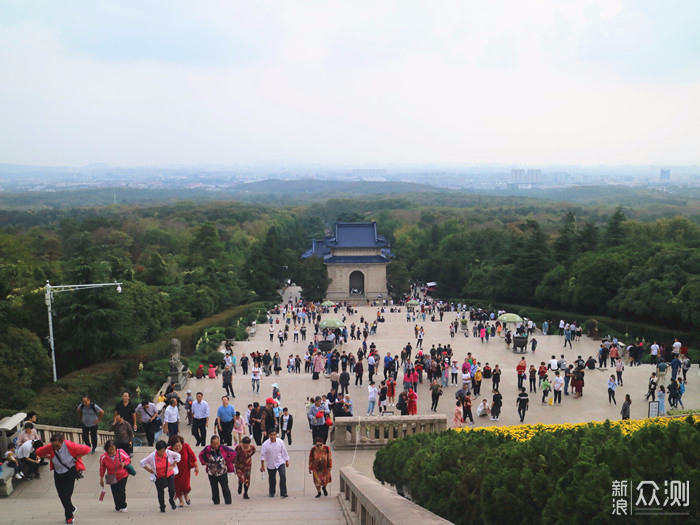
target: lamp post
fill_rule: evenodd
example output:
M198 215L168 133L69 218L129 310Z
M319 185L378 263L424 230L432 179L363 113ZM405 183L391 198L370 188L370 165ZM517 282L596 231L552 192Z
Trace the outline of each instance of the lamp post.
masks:
M46 281L45 304L47 305L49 329L49 340L51 352L53 371L53 382L57 381L55 349L53 330L52 313L53 293L69 291L75 291L92 288L97 288L109 286L116 286L117 293L121 293L121 282L88 284L70 285L64 285L52 286L48 280Z

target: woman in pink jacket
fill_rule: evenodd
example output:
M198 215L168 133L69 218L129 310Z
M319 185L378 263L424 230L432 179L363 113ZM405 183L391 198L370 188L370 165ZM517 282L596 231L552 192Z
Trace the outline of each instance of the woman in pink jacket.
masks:
M100 485L104 489L105 480L110 486L116 510L120 512L127 512L126 491L126 485L129 474L125 467L131 462L129 455L123 449L117 449L114 440L108 440L103 447L105 451L100 458Z

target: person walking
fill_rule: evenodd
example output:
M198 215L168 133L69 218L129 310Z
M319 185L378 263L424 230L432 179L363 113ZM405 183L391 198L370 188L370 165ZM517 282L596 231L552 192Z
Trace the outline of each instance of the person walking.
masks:
M433 379L430 387L431 397L431 410L437 413L437 410L439 399L443 392L442 388L438 382L437 379Z
M555 370L555 376L553 384L553 405L561 405L562 391L565 383L564 378L562 378L559 370Z
M522 388L524 380L527 376L527 365L525 359L525 357L521 357L521 361L517 364L516 369L518 383L517 385L518 389Z
M453 423L452 428L461 428L462 426L463 418L462 399L457 399L455 408L454 412Z
M309 473L313 475L313 482L316 488L317 492L316 498L321 497L321 490L324 496L328 496L327 486L331 481L332 457L330 448L324 444L321 438L317 438L314 442L314 446L311 449L309 455Z
M104 415L104 411L86 395L85 395L76 410L81 420L82 430L82 437L84 445L91 446L91 453L94 454L97 446L97 434L98 426Z
M232 503L232 498L228 483L228 473L234 471L234 464L236 452L227 446L220 443L220 439L217 435L213 435L210 440L210 444L203 449L199 455L200 463L205 466L209 479L211 490L213 503L216 505L220 504L219 485L224 499L224 503L228 505Z
M232 378L233 374L230 366L226 366L222 374L222 386L225 390L225 394L230 396L232 398L236 398L233 390L232 382Z
M666 391L664 385L659 385L659 390L656 395L657 395L657 399L659 403L659 407L658 414L660 416L666 415L665 408L665 401Z
M621 359L618 359L615 363L616 374L617 378L617 382L619 386L623 386L622 374L624 370L624 365Z
M136 408L136 412L142 422L147 439L148 445L150 447L154 446L155 434L159 429L158 424L159 419L157 414L158 412L156 405L147 399L143 399L141 403Z
M502 396L498 390L498 389L494 388L493 393L491 411L491 420L498 421L500 416L502 405Z
M181 459L180 454L168 449L166 441L160 440L155 445L156 450L140 461L140 465L151 474L150 479L155 483L160 510L161 513L166 512L165 498L164 496L166 487L168 489L169 501L172 510L176 510L174 477L179 471L177 466Z
M123 392L122 396L122 400L116 405L114 413L114 422L116 422L116 414L119 413L123 419L133 426L133 430L136 431L137 429L135 407L130 401L130 396L128 392Z
M242 438L242 439L240 444L236 446L235 451L236 452L235 463L236 474L238 478L238 495L244 490L243 499L250 499L248 495L248 491L251 479L252 463L252 457L256 450L254 445L252 445L249 435Z
M218 429L221 440L224 445L231 446L232 444L232 434L236 412L234 407L229 402L228 396L224 395L222 398L222 404L217 411L217 416L215 420L215 429Z
M614 404L615 407L616 405L615 392L617 384L616 380L614 375L611 375L607 383L608 393L609 405Z
M116 446L130 454L132 453L133 445L134 432L131 424L123 419L120 413L116 413L115 416L115 422L112 429L114 433Z
M657 383L656 373L652 372L648 382L648 391L644 399L647 401L650 399L653 401L655 397L655 393L658 382Z
M128 480L129 474L125 467L131 463L129 455L123 450L117 448L114 441L110 439L104 445L104 452L100 458L99 463L100 486L104 489L105 481L110 487L116 511L121 512L127 512L126 491L126 485Z
M340 393L341 396L345 394L349 393L350 375L348 371L344 369L339 375L339 379Z
M542 399L542 404L547 404L548 402L548 397L551 386L547 374L545 374L542 381L541 385Z
M326 443L328 430L326 424L326 418L329 416L330 412L326 406L322 404L322 400L321 396L316 396L314 402L309 409L307 413L307 416L310 422L312 433L312 437L314 441L320 436L325 444Z
M50 470L54 471L54 481L57 493L64 509L65 523L70 524L74 523L74 514L77 509L71 501L76 479L86 470L81 458L91 452L91 447L79 444L64 439L63 433L57 432L52 435L49 444L36 449L36 457L49 459Z
M376 404L378 393L378 389L377 389L374 381L370 380L370 383L368 387L368 403L367 416L374 416L374 411Z
M517 409L521 424L523 421L524 423L525 414L529 407L529 398L524 387L520 387L520 392L517 397L516 402Z
M196 400L192 405L193 421L192 430L192 434L195 438L196 442L196 446L206 446L206 439L208 422L210 415L209 407L207 402L203 400L203 392L196 392Z
M195 469L195 476L199 475L199 464L196 456L190 445L185 442L182 436L177 435L170 437L168 444L170 450L177 453L182 457L178 465L178 471L174 476L175 496L179 501L179 507L183 507L185 503L190 506L191 502L189 496L191 489L191 470Z
M165 435L177 435L179 432L179 425L180 417L179 408L177 405L177 399L173 398L170 401L170 405L165 408L163 417L164 425L163 430Z
M251 370L251 383L253 392L259 393L261 376L262 372L256 361L255 360L253 366Z
M287 437L289 446L293 445L292 444L292 439L293 417L289 412L288 408L286 407L282 409L282 413L278 419L278 427L281 433L281 440L284 442L285 437Z
M359 381L359 385L362 386L363 374L363 361L359 358L355 365L354 370L356 376L355 383L355 387L357 387Z
M463 416L463 420L466 424L467 417L469 420L471 425L475 424L474 423L472 411L472 402L469 393L462 398L463 407L462 405Z
M246 424L243 417L241 416L240 412L237 411L234 416L232 437L233 437L233 445L237 445L240 444L244 434L246 430ZM252 432L249 433L252 434Z
M289 466L289 457L283 441L277 439L277 433L275 429L268 432L268 438L263 444L261 450L261 464L260 471L264 473L267 468L269 484L269 496L274 498L276 491L276 478L278 473L280 480L279 484L280 492L281 498L288 498L286 482L286 470Z
M417 403L418 397L416 392L411 387L407 394L407 407L408 415L417 415Z
M625 400L623 403L621 410L621 418L624 420L629 420L630 418L630 406L632 402L630 394L626 394L625 396Z

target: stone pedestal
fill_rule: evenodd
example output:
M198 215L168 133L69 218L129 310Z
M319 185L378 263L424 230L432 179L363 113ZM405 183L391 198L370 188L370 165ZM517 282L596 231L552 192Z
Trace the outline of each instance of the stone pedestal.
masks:
M189 374L183 364L179 370L171 368L169 372L170 382L174 382L176 390L182 390L186 386Z

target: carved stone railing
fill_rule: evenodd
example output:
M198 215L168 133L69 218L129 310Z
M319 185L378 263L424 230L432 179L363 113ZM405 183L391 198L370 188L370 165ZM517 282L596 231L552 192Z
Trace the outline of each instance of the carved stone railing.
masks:
M331 432L331 438L334 449L365 448L369 449L382 447L390 441L415 434L444 431L447 427L447 416L436 414L434 415L393 416L346 417L337 417Z
M63 433L65 439L77 443L82 443L82 428L74 428L54 426L39 424L35 424L34 427L39 435L41 440L46 444L49 443L51 435L57 432ZM110 439L114 439L114 432L98 430L97 434L98 444L103 445Z
M340 491L338 497L348 524L369 525L404 525L416 523L435 525L446 525L451 523L401 496L394 491L376 481L365 476L353 468L348 466L340 469Z

